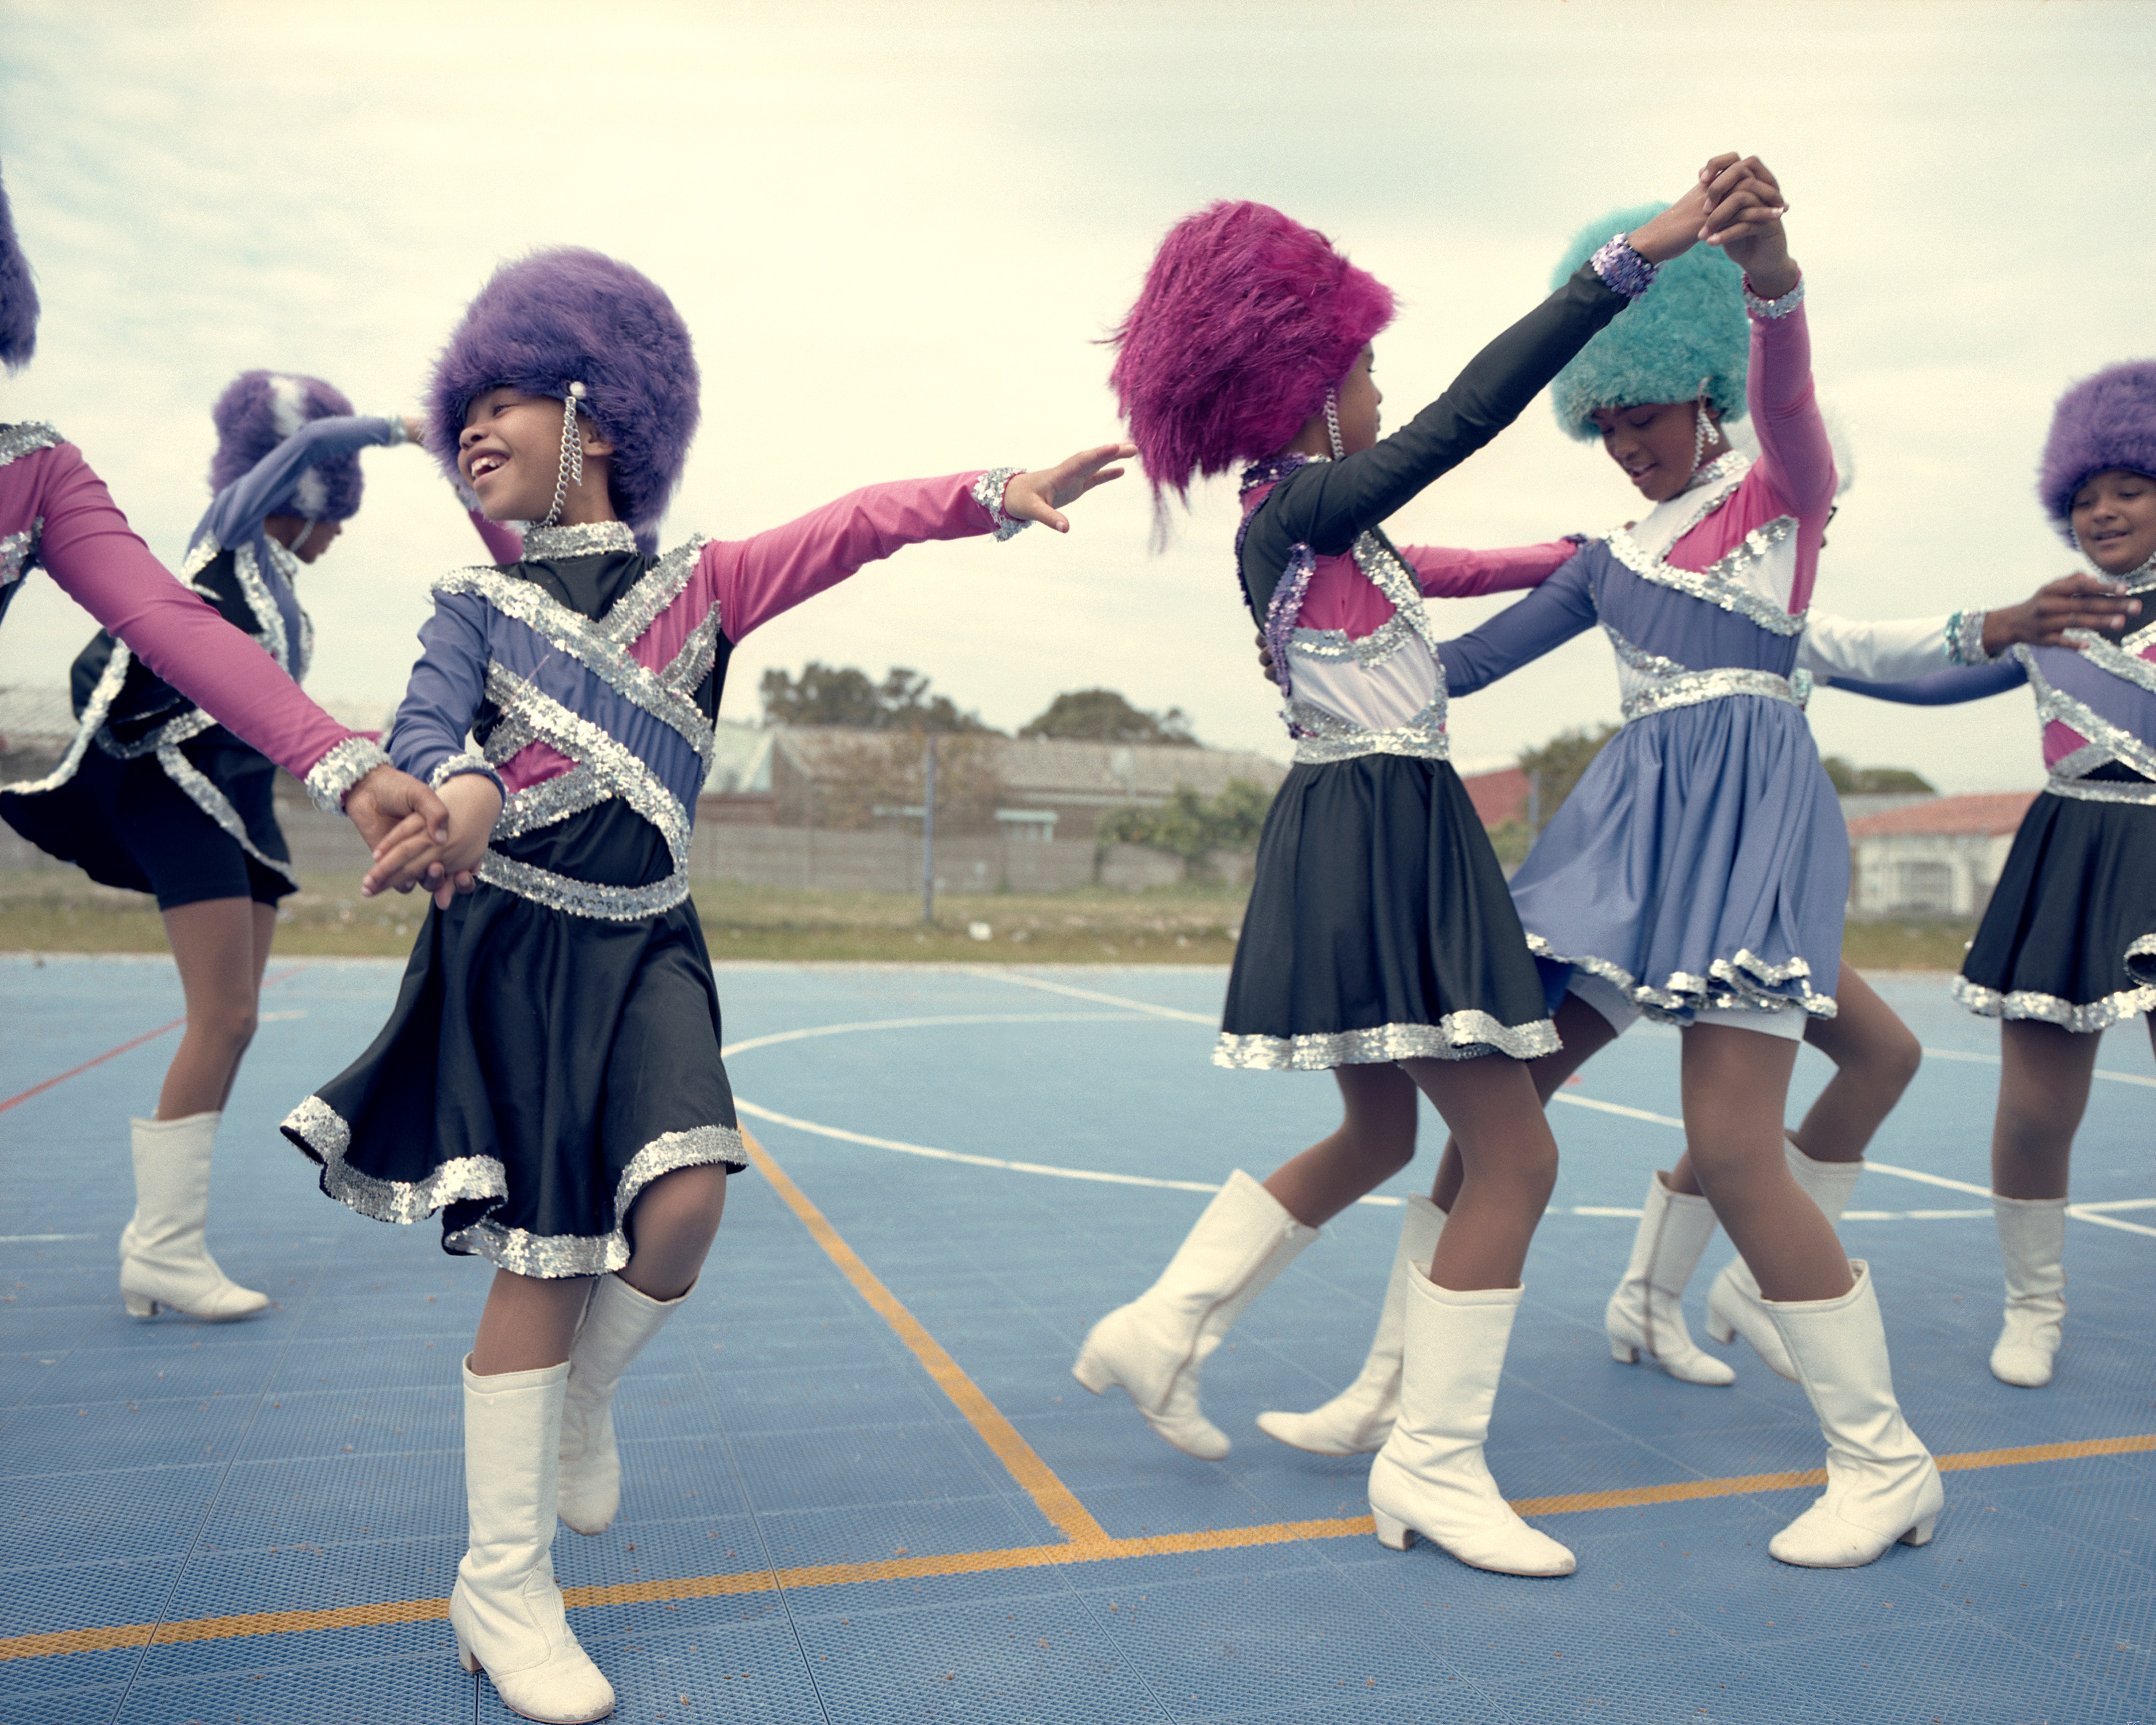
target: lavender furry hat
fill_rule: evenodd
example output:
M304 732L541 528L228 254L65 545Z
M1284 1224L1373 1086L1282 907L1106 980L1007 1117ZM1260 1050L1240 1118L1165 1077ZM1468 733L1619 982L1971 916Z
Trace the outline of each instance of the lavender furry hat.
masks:
M666 294L638 270L587 249L561 248L542 251L501 267L474 299L436 362L430 397L430 447L455 479L455 449L470 402L489 389L506 386L531 394L561 398L572 381L586 385L585 407L600 434L615 448L609 468L610 496L617 513L647 545L679 478L700 417L700 377L688 330Z
M1549 388L1561 428L1578 441L1593 441L1601 434L1589 416L1597 409L1697 399L1705 380L1707 399L1729 424L1746 416L1749 341L1742 270L1718 248L1698 245L1661 266L1653 285L1614 316L1554 378ZM1559 287L1614 234L1631 232L1662 211L1659 203L1617 209L1581 228L1568 242L1551 280Z
M1136 303L1110 339L1118 352L1110 377L1158 505L1167 488L1185 501L1193 480L1273 454L1289 441L1394 314L1394 295L1372 275L1350 264L1323 235L1259 203L1219 201L1179 222L1162 241Z
M2122 468L2156 477L2156 360L2118 363L2073 384L2059 398L2040 465L2038 494L2045 509L2069 544L2075 543L2070 514L2074 494L2092 475L2110 468Z
M353 414L351 400L333 386L316 377L256 369L242 373L221 394L212 412L219 439L208 475L212 490L221 493L312 419ZM310 521L347 519L358 512L364 485L357 452L316 463L299 474L290 496L271 512L295 514Z
M31 270L19 247L4 185L0 185L0 361L11 373L20 370L33 356L40 305Z

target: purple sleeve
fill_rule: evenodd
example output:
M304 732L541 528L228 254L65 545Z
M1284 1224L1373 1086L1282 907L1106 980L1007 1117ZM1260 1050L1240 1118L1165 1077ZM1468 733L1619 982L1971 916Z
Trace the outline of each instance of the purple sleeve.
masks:
M219 493L190 543L209 536L221 547L234 545L250 536L264 518L287 502L301 474L315 465L371 445L388 444L399 433L387 418L370 416L333 416L312 420L276 446L252 469Z
M1460 696L1472 693L1558 647L1595 624L1598 614L1584 555L1575 555L1527 596L1470 633L1439 644L1449 695Z
M1868 682L1835 676L1830 685L1833 689L1894 703L1919 706L1947 706L1988 698L2024 685L2027 671L2018 658L2009 658L1992 665L1944 670L1922 677L1897 682Z
M491 521L475 508L467 512L485 548L489 558L499 567L522 560L522 536L507 526Z
M395 716L389 742L392 761L400 769L433 785L463 772L481 772L501 789L500 777L466 749L466 737L483 701L488 655L486 601L474 593L438 594L435 613L419 629L422 655L413 668L406 695Z
M269 758L301 778L335 746L360 734L338 723L300 690L261 647L172 576L130 526L103 484L72 444L62 444L11 465L8 473L36 466L38 490L32 512L44 516L38 557L59 585L173 687Z
M710 583L726 637L737 644L759 625L911 543L987 534L995 526L988 511L971 493L980 470L939 478L894 482L861 488L783 526L743 541L710 543L701 554L700 573Z

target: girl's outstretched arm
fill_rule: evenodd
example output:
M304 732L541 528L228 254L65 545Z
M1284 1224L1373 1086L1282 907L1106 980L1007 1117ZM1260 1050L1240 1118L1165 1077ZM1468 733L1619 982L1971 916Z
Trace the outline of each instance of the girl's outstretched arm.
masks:
M1586 558L1576 556L1527 597L1468 634L1439 644L1448 694L1459 697L1476 691L1575 637L1596 624L1597 610L1589 583Z

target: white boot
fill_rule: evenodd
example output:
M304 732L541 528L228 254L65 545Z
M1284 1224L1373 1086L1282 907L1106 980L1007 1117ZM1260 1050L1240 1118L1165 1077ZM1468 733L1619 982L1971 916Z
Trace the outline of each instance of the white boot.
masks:
M1740 1255L1724 1267L1711 1286L1708 1301L1708 1333L1716 1342L1727 1344L1740 1333L1773 1370L1792 1381L1799 1381L1754 1276ZM1862 1162L1817 1162L1801 1151L1792 1138L1786 1142L1786 1157L1794 1178L1833 1225L1838 1226L1863 1167Z
M168 1121L135 1119L130 1122L137 1209L121 1238L121 1286L126 1312L134 1317L153 1317L162 1305L206 1321L226 1321L257 1312L269 1305L268 1295L240 1286L226 1277L203 1244L213 1143L221 1114L213 1111Z
M1917 1546L1928 1543L1944 1498L1937 1465L1905 1420L1893 1394L1886 1340L1873 1283L1863 1260L1850 1260L1856 1284L1849 1293L1833 1300L1767 1303L1828 1442L1826 1491L1806 1512L1770 1540L1769 1553L1781 1562L1807 1567L1856 1567L1871 1563L1899 1542Z
M1605 1308L1605 1325L1614 1358L1634 1363L1642 1353L1681 1381L1707 1385L1732 1384L1736 1373L1725 1363L1703 1353L1691 1342L1682 1312L1681 1294L1717 1225L1712 1207L1705 1197L1672 1193L1659 1173L1652 1175L1626 1272Z
M1372 1465L1368 1491L1379 1540L1389 1548L1404 1551L1418 1532L1466 1564L1502 1573L1533 1576L1569 1575L1577 1566L1571 1551L1522 1521L1504 1501L1486 1464L1483 1447L1513 1321L1523 1296L1522 1287L1465 1292L1443 1289L1419 1270L1410 1269L1406 1294L1401 1407L1394 1430Z
M1347 1389L1317 1409L1305 1414L1268 1411L1259 1414L1255 1423L1264 1433L1291 1446L1323 1455L1341 1456L1378 1451L1389 1437L1399 1410L1405 1298L1409 1266L1427 1270L1447 1215L1424 1195L1408 1199L1401 1233L1375 1335L1360 1374Z
M1204 1363L1251 1301L1320 1231L1299 1224L1258 1182L1238 1169L1207 1208L1153 1286L1136 1301L1111 1312L1091 1327L1072 1370L1078 1381L1096 1394L1120 1384L1155 1431L1184 1452L1204 1460L1221 1460L1232 1448L1228 1436L1203 1416L1198 1392Z
M468 1356L464 1363L465 1454L470 1547L459 1566L449 1613L460 1661L466 1671L485 1671L505 1705L526 1717L556 1725L577 1725L605 1717L614 1710L614 1692L570 1631L552 1566L560 1433L568 1365L483 1377L475 1375Z
M2061 1344L2062 1318L2067 1308L2064 1297L2063 1241L2067 1199L2021 1200L1993 1195L2006 1290L2003 1327L1989 1361L1993 1375L2004 1383L2022 1387L2041 1387L2052 1380L2055 1354Z
M611 1417L611 1404L619 1381L630 1363L680 1307L686 1293L669 1302L653 1300L629 1286L616 1274L599 1276L570 1353L559 1453L558 1511L561 1520L578 1534L598 1535L611 1523L619 1508L620 1467Z

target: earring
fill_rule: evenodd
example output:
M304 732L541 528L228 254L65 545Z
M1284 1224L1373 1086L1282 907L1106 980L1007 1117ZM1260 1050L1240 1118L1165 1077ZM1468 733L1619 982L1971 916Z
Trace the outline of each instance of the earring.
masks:
M1328 387L1325 400L1324 412L1331 453L1335 460L1343 459L1345 452L1338 421L1337 388Z

